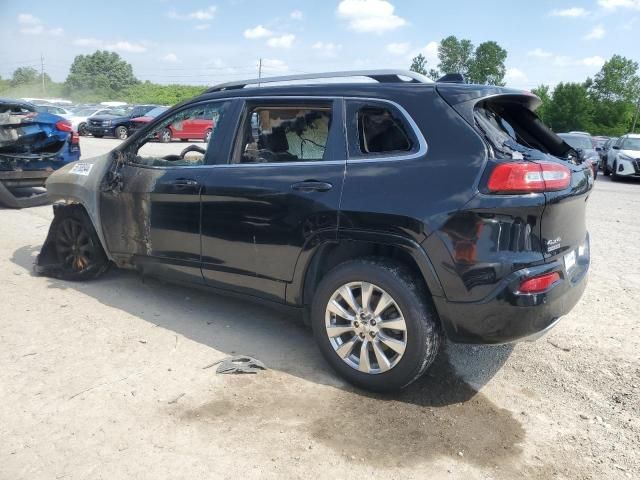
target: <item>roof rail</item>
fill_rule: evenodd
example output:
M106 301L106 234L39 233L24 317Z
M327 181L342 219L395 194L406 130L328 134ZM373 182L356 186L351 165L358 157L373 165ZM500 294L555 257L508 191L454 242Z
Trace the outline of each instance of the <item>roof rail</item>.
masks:
M258 78L219 84L207 90L207 93L222 91L226 90L241 89L249 85L259 85L267 83L276 83L294 81L323 79L347 77L367 77L382 83L434 83L430 79L416 72L405 70L363 70L361 71L343 71L308 74ZM400 77L411 78L408 82Z

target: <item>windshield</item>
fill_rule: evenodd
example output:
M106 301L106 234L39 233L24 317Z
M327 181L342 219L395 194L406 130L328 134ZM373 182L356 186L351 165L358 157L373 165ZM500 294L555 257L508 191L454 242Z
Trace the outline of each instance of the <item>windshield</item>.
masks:
M568 144L575 149L589 150L593 149L592 143L589 137L582 135L565 135L561 134L560 137Z
M145 116L151 117L154 118L160 115L169 109L166 107L156 107L145 114Z
M624 150L631 150L640 151L640 138L627 138L622 142L621 149Z

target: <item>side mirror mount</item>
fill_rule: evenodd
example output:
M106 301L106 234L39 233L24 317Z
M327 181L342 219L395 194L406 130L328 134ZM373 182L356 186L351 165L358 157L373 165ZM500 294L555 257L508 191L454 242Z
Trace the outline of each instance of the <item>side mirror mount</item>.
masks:
M611 147L613 148L612 149L616 150L620 150L620 147L616 145L615 145Z

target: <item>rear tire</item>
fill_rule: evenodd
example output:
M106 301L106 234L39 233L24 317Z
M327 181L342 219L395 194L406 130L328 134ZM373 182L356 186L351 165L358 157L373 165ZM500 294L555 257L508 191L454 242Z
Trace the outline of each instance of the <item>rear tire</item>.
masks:
M88 136L87 125L85 122L78 124L78 134L81 136Z
M438 352L442 337L436 313L428 293L420 280L405 267L387 259L371 258L350 261L340 264L324 276L315 292L311 313L311 321L315 338L324 357L342 378L363 389L378 392L401 390L420 377L433 362ZM344 305L343 310L352 317L351 321L333 312L336 299ZM352 294L351 299L356 308L351 307L340 292L347 292L346 287ZM393 302L378 312L381 299L385 296ZM336 327L346 331L336 336ZM370 301L363 301L364 296L368 296ZM399 325L398 330L388 325ZM398 319L405 320L401 325ZM363 360L363 354L368 356Z
M88 215L80 205L67 207L56 216L52 225L54 246L60 266L57 276L63 280L80 281L94 279L106 272L110 264Z
M171 129L166 128L160 133L159 138L161 143L170 143L172 139Z

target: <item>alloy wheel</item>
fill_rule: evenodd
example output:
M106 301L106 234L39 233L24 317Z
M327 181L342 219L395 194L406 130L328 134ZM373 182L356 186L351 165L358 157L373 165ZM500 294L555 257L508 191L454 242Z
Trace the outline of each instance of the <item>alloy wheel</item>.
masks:
M80 272L86 269L95 261L96 255L95 247L89 233L80 221L73 218L66 218L62 220L57 229L56 240L56 248L58 257L61 261L63 268L75 272Z
M395 367L403 356L407 345L407 326L403 315L396 301L386 291L374 284L366 282L352 282L339 287L330 298L325 313L325 329L331 345L338 356L352 368L366 374L378 374L386 372Z

